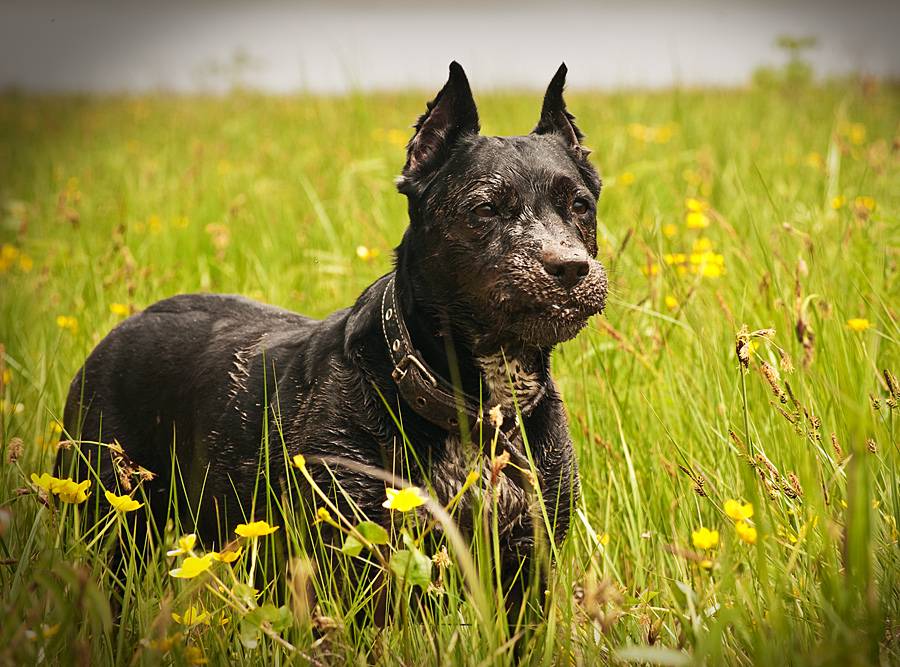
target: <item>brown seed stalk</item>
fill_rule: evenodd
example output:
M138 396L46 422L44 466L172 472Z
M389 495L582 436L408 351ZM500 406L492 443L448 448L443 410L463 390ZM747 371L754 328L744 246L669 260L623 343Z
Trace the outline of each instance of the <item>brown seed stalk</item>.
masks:
M844 455L843 451L836 438L836 433L831 433L831 439L833 448L835 452L838 464L844 462Z
M793 471L788 471L787 476L791 486L795 492L797 497L802 497L803 493L803 489L798 478Z
M775 396L783 403L785 403L787 399L784 392L778 384L779 378L778 372L772 365L765 361L761 361L761 369L764 376L772 389Z
M871 392L869 392L870 402L874 410L880 410L881 404L880 399Z

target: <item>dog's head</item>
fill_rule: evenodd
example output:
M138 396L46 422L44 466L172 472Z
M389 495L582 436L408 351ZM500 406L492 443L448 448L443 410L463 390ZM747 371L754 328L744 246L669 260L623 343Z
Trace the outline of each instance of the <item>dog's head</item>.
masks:
M596 206L602 183L580 142L583 137L562 100L566 69L562 64L546 91L539 122L529 135L508 137L481 136L477 109L464 70L455 62L450 65L450 78L417 123L398 188L409 200L410 226L398 250L398 267L411 276L418 296L466 337L470 345L480 353L526 345L548 347L575 336L591 316L604 309L607 287L605 271L596 257Z

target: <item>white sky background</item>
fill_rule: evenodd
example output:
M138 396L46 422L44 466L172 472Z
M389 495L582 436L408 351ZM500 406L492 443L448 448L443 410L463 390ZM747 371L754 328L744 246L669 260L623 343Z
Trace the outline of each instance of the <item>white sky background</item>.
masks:
M778 35L818 37L819 46L804 53L820 77L857 72L900 80L900 0L691 0L687 2L552 0L516 2L512 0L383 1L229 2L210 0L71 0L62 3L39 0L0 0L0 89L15 86L30 91L139 92L157 89L177 91L220 90L230 84L227 76L211 73L210 63L230 63L238 51L248 54L256 65L244 73L243 84L271 92L343 92L351 89L432 88L443 83L450 60L462 63L476 88L542 88L562 60L569 65L570 88L658 87L674 85L743 85L760 64L783 64L787 56L773 44Z

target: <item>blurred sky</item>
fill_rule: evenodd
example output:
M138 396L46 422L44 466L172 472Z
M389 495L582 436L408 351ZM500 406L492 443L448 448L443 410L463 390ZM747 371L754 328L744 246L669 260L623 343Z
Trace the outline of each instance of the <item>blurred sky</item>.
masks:
M476 88L542 88L562 60L568 63L570 88L657 87L673 85L743 85L760 64L784 64L787 55L774 44L778 35L815 36L819 45L804 54L820 77L856 72L900 80L900 0L711 0L665 1L507 0L383 1L343 0L308 2L189 0L71 0L62 3L39 0L0 0L0 89L13 86L32 91L72 91L223 90L240 77L242 84L273 92L339 92L352 89L423 88L430 91L443 82L449 61L456 59L463 64Z

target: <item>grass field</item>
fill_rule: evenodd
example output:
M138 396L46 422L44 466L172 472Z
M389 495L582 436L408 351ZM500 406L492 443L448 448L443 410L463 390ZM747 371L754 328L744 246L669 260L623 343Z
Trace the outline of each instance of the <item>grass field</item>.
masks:
M516 634L523 664L900 665L900 408L900 87L849 80L817 87L568 95L605 182L599 209L600 258L610 274L610 306L575 340L559 347L553 362L580 457L583 492L570 535L557 557L549 600ZM393 622L379 631L353 605L324 593L313 615L267 590L251 592L257 540L242 537L240 557L188 579L171 575L189 556L167 556L183 533L174 525L116 588L105 565L123 513L105 519L99 532L79 533L72 518L88 506L53 498L30 477L52 472L67 384L94 345L124 316L179 291L235 292L317 317L349 304L370 282L391 269L391 254L406 224L405 200L392 189L412 123L429 94L271 97L244 92L224 97L0 97L0 342L3 346L0 491L0 664L308 664L511 664L515 658L485 571L465 591L462 553L451 548L449 566L417 564L423 596L408 594L416 579L396 578ZM486 133L516 135L537 123L540 95L476 93ZM390 548L416 563L417 550L401 543ZM112 613L108 600L125 590L120 612ZM181 544L203 562L203 550Z

